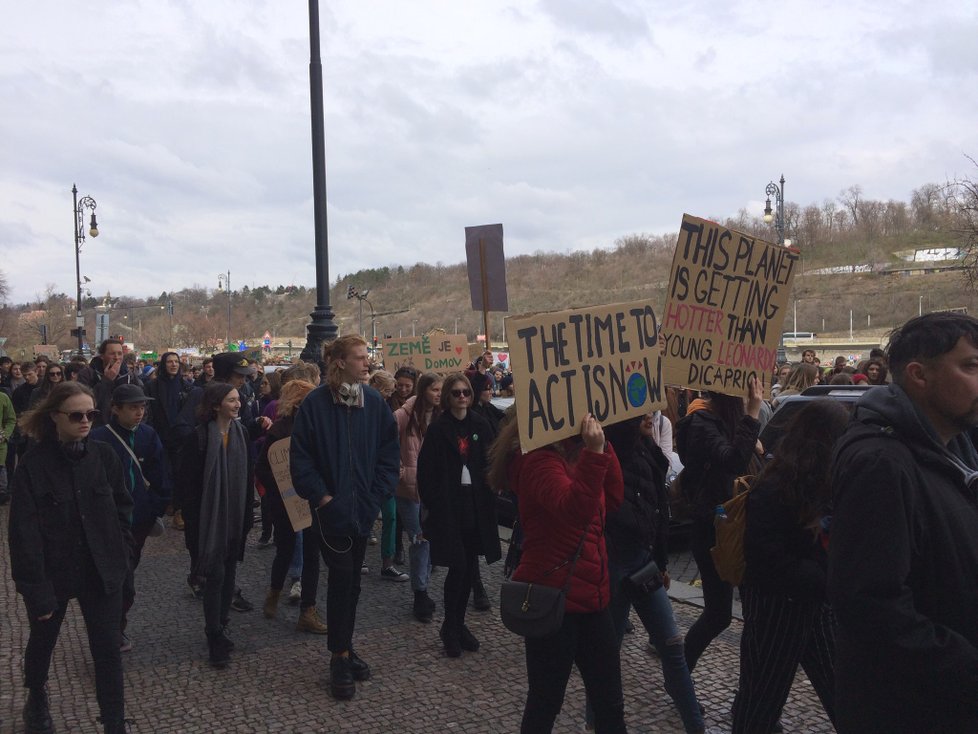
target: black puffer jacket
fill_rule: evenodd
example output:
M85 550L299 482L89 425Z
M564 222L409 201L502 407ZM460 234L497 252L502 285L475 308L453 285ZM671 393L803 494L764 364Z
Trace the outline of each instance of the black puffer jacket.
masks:
M624 497L621 506L615 511L608 514L605 535L610 560L633 558L645 550L651 549L657 565L663 571L667 571L669 518L668 499L665 487L665 477L670 464L657 445L649 439L643 437L630 446L616 447L624 482Z
M84 455L74 459L68 457L56 440L45 440L36 444L23 456L13 477L9 522L11 573L18 592L23 595L30 615L35 618L51 612L77 591L79 583L100 582L103 593L110 594L121 588L128 572L131 546L130 517L134 505L125 485L121 463L111 447L89 438ZM99 579L87 578L85 572L93 566Z
M834 505L829 552L828 592L838 623L836 642L836 724L839 732L946 733L978 732L978 455L965 433L944 446L903 390L896 385L873 387L857 403L853 422L835 448L833 472Z

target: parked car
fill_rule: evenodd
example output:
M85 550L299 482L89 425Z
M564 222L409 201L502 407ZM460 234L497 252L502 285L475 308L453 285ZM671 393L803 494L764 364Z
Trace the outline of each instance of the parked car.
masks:
M779 399L779 404L772 417L761 432L759 438L764 448L766 458L772 458L787 425L793 416L808 403L819 398L827 398L841 402L851 412L857 400L868 390L875 386L865 385L818 385L807 388L801 394L784 396Z

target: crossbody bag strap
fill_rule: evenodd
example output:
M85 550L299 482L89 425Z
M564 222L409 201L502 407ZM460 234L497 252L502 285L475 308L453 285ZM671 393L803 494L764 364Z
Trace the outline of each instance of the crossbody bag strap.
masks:
M106 427L126 450L130 454L144 484L148 488L151 486L144 475L138 458L127 442L113 429L111 425L106 424Z
M571 581L577 561L581 554L588 527L590 527L590 523L582 533L578 544L573 556L543 574L548 577L549 575L570 563L571 567L564 585L563 584L562 590L565 595L569 589Z

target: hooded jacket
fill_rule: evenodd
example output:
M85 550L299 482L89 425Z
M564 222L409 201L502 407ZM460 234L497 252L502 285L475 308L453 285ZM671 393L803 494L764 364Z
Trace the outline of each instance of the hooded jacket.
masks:
M871 388L857 403L852 424L836 446L833 471L834 508L829 549L828 593L838 621L836 660L836 724L839 732L978 732L978 466L978 455L964 433L944 447L926 418L897 384Z

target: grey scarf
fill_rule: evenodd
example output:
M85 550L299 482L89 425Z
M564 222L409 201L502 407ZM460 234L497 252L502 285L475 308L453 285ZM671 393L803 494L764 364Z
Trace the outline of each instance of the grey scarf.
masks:
M248 496L247 475L248 450L243 428L238 421L232 421L229 427L227 448L224 447L222 434L216 422L212 421L206 424L207 438L203 475L203 484L198 535L198 558L195 573L198 577L207 578L227 560L239 554L243 537L243 519Z

